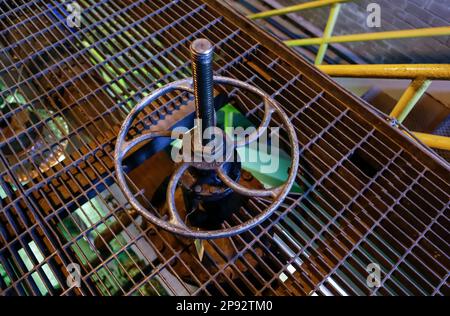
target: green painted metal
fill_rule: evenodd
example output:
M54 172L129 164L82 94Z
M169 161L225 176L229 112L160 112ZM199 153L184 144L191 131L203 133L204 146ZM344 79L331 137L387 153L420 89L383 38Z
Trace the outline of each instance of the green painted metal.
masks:
M441 27L434 27L417 29L389 31L343 35L333 36L327 39L322 37L314 38L307 38L288 40L283 42L288 46L296 46L319 45L325 42L330 43L343 43L361 41L384 40L395 39L418 38L423 37L446 36L450 36L450 26L445 26Z
M400 98L398 102L390 114L390 116L395 117L401 124L405 120L407 116L412 110L431 84L432 81L421 78L417 78L411 82L411 83Z
M279 148L279 157L271 157L271 155L261 152L255 152L255 149L248 145L237 149L237 151L240 157L248 157L252 154L252 157L258 157L258 160L253 162L247 161L242 161L242 168L250 173L267 188L277 187L285 183L288 177L288 170L291 163L290 156L283 150ZM255 127L253 123L249 120L238 110L232 105L228 103L219 109L216 114L217 120L217 126L222 128L226 133L230 133L232 128L241 127L245 129L251 127ZM268 173L261 173L261 166L265 165L268 168L266 161L271 161L274 159L279 159L278 168L272 172ZM292 187L291 192L296 193L301 193L302 191L301 187L296 182ZM182 140L178 139L171 142L171 145L181 149L182 144Z
M305 10L310 9L318 8L334 4L347 2L352 0L318 0L307 2L285 7L278 9L270 10L248 15L248 18L253 19L263 19L275 16L283 15L297 12Z
M337 21L341 6L341 4L340 3L336 3L331 6L328 20L323 34L323 38L328 40L331 36L333 32L335 25ZM323 42L320 46L318 52L316 56L315 63L316 65L320 65L322 63L326 53L329 44L327 42Z

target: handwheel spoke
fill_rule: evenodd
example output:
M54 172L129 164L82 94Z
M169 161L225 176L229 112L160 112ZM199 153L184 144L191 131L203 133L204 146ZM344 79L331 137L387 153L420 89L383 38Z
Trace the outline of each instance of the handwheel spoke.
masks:
M265 110L263 119L260 125L255 132L251 133L248 137L247 139L242 139L237 141L236 143L236 147L241 147L250 144L260 138L262 134L266 131L270 123L272 115L275 111L270 105L266 97L265 100Z
M146 131L137 137L132 139L133 140L123 142L121 146L121 152L123 158L132 148L141 143L150 139L156 138L159 137L171 137L171 131Z
M261 123L256 130L245 138L241 137L232 142L234 147L240 147L250 144L263 136L269 127L274 111L281 120L289 137L291 155L292 159L288 178L284 184L278 187L264 190L246 188L233 180L218 163L208 165L189 162L183 162L177 166L175 171L170 180L166 193L168 210L165 218L155 215L142 205L129 189L125 176L123 158L136 146L157 137L171 137L171 131L147 131L131 140L125 141L132 123L143 109L162 96L175 90L193 93L193 77L170 83L158 89L140 101L127 116L118 135L114 156L115 168L119 185L132 206L145 218L154 224L173 233L187 237L200 239L223 238L237 234L254 227L269 217L283 202L295 180L299 159L299 152L297 139L295 131L288 117L274 99L263 91L245 82L230 78L214 76L213 81L218 84L231 85L252 92L261 97L264 103L264 113ZM197 230L189 227L184 221L176 204L175 194L183 173L190 167L208 170L216 170L218 176L223 183L239 194L255 198L262 207L261 212L240 225L216 230ZM227 156L225 160L232 159Z
M218 176L223 183L229 187L234 191L238 193L246 196L261 197L270 197L275 198L279 195L283 188L283 186L278 187L270 189L261 189L263 190L255 189L249 189L239 184L234 181L223 171L222 167L218 167L217 172Z
M170 223L183 228L188 230L188 228L181 218L177 209L175 199L175 192L179 181L182 175L187 169L190 165L187 163L181 163L176 169L172 175L170 179L169 184L167 189L166 198L168 206L169 216L169 221Z
M247 139L241 139L236 142L236 147L241 147L249 144L253 142L259 138L266 130L271 120L272 115L276 110L274 106L274 102L269 95L265 94L259 89L247 83L231 78L224 77L220 76L214 76L214 82L217 83L226 84L230 85L250 91L261 96L264 100L264 116L262 121L260 125L255 132L251 133Z
M194 92L194 90L192 86L192 82L188 83L190 84L183 84L176 86L175 90L179 90L191 93L193 94Z

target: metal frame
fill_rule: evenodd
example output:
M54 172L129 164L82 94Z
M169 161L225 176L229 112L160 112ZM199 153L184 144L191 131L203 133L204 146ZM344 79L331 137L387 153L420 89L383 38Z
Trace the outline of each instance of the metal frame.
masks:
M432 79L437 80L450 80L450 64L386 64L384 65L322 65L318 66L319 69L332 76L363 78L384 78L413 79L411 83L405 91L389 115L391 117L401 123L402 123L432 83ZM439 149L450 150L450 137L448 137L424 133L412 132L414 136L429 147Z

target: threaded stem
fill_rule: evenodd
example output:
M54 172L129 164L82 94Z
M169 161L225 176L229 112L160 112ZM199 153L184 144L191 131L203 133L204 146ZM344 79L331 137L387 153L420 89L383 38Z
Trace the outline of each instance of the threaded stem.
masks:
M192 43L190 48L192 59L192 66L196 112L196 117L202 121L202 134L209 127L214 127L216 123L214 104L213 84L213 64L212 66L214 52L212 44L207 39L197 39Z

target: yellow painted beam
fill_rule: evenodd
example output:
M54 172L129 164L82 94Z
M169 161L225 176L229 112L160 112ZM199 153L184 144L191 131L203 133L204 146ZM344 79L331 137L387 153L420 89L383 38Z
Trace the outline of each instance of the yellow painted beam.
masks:
M331 76L342 77L369 78L386 78L409 79L420 77L437 80L450 80L450 64L378 64L374 65L318 65L319 69Z
M432 148L446 150L450 150L450 137L436 135L423 133L415 132L413 132L413 135L426 145Z
M323 34L323 38L326 39L330 38L334 29L340 10L341 5L340 3L336 3L331 6L329 16L326 27ZM316 65L320 65L322 63L326 53L328 47L328 43L325 42L321 44L316 57L315 62Z
M283 43L289 46L296 46L319 45L325 42L328 43L340 43L360 41L385 40L391 39L412 38L424 37L441 36L450 36L450 26L445 26L443 27L425 28L419 29L403 30L380 32L355 34L336 36L331 37L326 39L322 38L309 38L293 40L288 40Z
M317 8L338 3L342 3L347 2L352 0L316 0L318 1L313 1L299 4L285 7L283 8L271 10L266 11L249 15L248 14L248 18L253 19L257 19L268 18L274 16L283 15L309 9Z
M391 112L389 116L396 118L401 124L406 117L414 107L415 105L425 92L431 83L431 81L422 78L414 79L405 91Z

